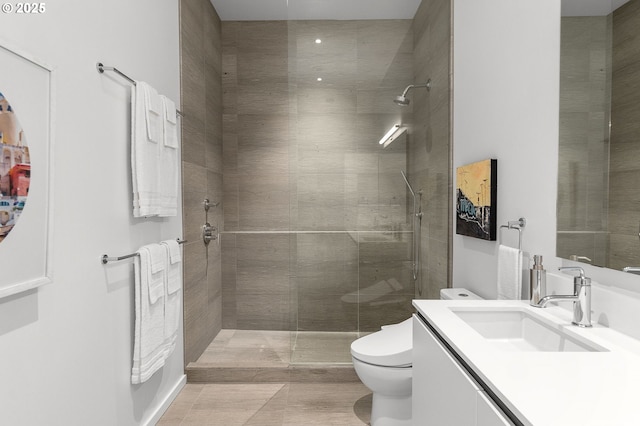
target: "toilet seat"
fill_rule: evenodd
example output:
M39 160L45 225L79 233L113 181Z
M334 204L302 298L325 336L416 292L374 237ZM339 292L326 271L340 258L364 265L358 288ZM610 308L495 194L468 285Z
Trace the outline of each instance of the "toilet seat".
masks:
M369 364L387 367L411 367L412 363L412 351L413 347L412 336L412 317L400 323L386 326L382 330L360 338L354 341L351 345L351 352L353 357L361 361Z

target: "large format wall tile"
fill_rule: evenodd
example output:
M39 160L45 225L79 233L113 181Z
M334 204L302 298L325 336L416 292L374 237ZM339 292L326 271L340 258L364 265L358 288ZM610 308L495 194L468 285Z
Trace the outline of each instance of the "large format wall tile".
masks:
M240 328L285 328L292 324L303 330L355 330L363 326L368 329L409 317L411 310L410 300L414 290L407 259L410 245L401 231L411 227L407 219L408 193L399 171L407 168L407 137L403 137L384 151L377 142L390 127L411 114L412 108L400 108L392 102L413 79L413 37L411 21L293 21L289 22L223 22L222 32L223 126L225 231L230 254L223 254L225 323ZM403 284L391 294L380 294L379 309L374 299L367 301L366 316L354 295L377 282L392 277ZM360 231L384 232L383 241L375 241L375 234L360 245ZM288 239L287 257L283 248L285 234ZM383 259L375 255L376 249L385 254Z
M180 2L181 54L181 109L185 116L181 120L182 135L183 187L183 236L188 242L183 246L184 260L184 290L185 364L196 360L222 327L222 271L220 247L215 243L205 248L201 238L201 228L206 219L203 204L204 199L208 198L213 202L222 202L222 95L221 22L210 2L203 0L184 0ZM222 206L209 211L209 222L223 227Z

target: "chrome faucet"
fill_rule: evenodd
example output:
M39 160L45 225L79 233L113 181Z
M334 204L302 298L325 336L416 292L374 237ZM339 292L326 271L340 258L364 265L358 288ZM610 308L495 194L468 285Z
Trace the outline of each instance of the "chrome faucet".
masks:
M584 275L584 270L580 267L561 267L557 270L564 271L578 271L580 275L574 277L574 295L552 295L543 297L537 304L531 305L535 307L544 308L549 302L568 301L573 301L573 319L572 324L582 327L591 327L591 279Z

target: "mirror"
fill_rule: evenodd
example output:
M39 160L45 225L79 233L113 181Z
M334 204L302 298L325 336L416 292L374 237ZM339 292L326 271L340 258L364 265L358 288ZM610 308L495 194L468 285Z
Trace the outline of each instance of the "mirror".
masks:
M557 229L556 256L618 270L640 273L640 0L589 1L585 0L562 0L560 88L560 120Z

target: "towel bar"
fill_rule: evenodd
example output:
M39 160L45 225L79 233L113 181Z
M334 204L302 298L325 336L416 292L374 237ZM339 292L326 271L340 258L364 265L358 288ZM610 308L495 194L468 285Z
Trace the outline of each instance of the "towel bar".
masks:
M106 66L104 65L100 62L99 61L96 65L98 72L102 74L106 71L112 71L119 75L128 81L135 86L136 84L137 86L137 81L126 75L126 74L119 70L115 67ZM184 117L184 115L181 111L176 109L177 116Z
M524 218L519 218L519 220L515 221L510 221L505 225L501 225L500 227L500 231L503 228L515 230L517 230L519 235L518 238L518 249L522 251L522 231L523 229L526 225L526 219ZM500 244L502 239L500 233Z
M114 261L118 261L123 260L134 257L139 256L139 253L133 253L131 254L114 257L110 257L106 254L104 254L101 258L102 264L106 264L109 262ZM186 240L182 240L179 238L175 239L177 240L178 244L183 244L187 242Z

